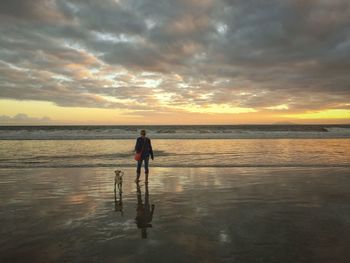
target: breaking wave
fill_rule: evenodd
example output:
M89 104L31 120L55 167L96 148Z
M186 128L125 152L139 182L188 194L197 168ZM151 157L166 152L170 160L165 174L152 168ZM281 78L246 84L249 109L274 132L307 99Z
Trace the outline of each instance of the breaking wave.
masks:
M118 139L134 139L139 133L139 129L146 129L150 137L156 139L264 139L287 138L350 138L350 125L195 125L174 125L172 126L76 126L0 126L0 140L77 140L81 139L85 140Z

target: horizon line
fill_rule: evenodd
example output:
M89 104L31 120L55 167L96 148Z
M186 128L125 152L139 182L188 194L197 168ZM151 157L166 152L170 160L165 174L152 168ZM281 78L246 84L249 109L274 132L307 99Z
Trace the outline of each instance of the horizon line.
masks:
M296 125L323 126L345 125L350 125L350 123L264 123L255 123L257 124L251 123L247 124L241 123L243 124L0 124L0 127L4 127L37 126L258 126L263 126L270 125L281 126Z

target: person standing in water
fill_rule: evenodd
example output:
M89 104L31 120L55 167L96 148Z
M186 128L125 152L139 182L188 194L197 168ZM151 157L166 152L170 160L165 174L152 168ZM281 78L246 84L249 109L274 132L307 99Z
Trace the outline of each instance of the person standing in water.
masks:
M140 134L141 136L137 138L135 148L135 152L137 153L141 153L141 160L137 160L137 173L136 182L138 182L140 177L142 164L144 161L145 175L145 181L148 182L148 178L149 170L148 166L149 162L149 158L150 156L152 160L154 160L153 149L152 150L151 140L147 137L146 136L146 132L145 130L141 130Z

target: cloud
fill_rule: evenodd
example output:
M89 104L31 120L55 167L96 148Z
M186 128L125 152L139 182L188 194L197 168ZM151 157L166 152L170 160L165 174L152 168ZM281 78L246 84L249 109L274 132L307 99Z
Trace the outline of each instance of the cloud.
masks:
M53 102L60 106L66 106L132 109L137 114L152 111L176 112L181 107L209 107L213 105L228 105L234 108L253 108L258 111L284 111L293 113L327 108L336 109L348 108L350 97L350 19L350 3L346 0L325 1L321 0L303 1L299 0L269 1L224 0L220 1L203 0L157 1L149 0L91 1L49 0L31 1L8 0L0 2L0 97L22 100L37 100Z
M28 21L33 23L40 22L53 22L58 19L62 20L65 18L63 13L59 12L57 9L56 2L52 0L38 0L34 1L28 0L2 0L0 6L0 10L1 20L6 21L8 18L11 22L12 20L10 19Z
M40 118L31 117L23 113L20 113L14 116L0 115L0 121L2 125L15 124L51 124L55 123L48 117L44 117Z

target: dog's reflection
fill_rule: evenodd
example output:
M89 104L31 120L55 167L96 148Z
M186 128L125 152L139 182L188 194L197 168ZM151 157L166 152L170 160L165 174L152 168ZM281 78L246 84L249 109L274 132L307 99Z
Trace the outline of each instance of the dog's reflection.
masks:
M115 209L116 212L120 212L123 217L123 210L122 191L122 187L123 179L122 181L123 174L124 173L116 169L115 174L114 191ZM118 197L117 194L117 187L118 189Z
M135 220L137 227L141 229L141 237L143 238L147 238L147 228L152 227L151 220L152 222L155 206L154 204L150 205L149 200L149 198L148 183L145 184L145 200L143 204L141 189L141 188L138 182L137 184L137 200L138 200L136 212L137 210L137 212Z

